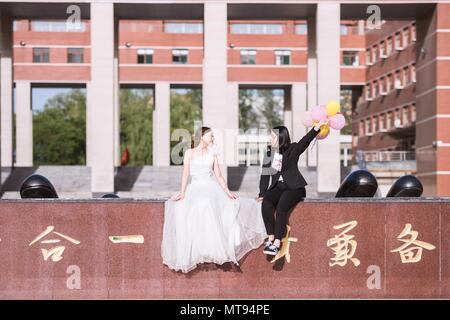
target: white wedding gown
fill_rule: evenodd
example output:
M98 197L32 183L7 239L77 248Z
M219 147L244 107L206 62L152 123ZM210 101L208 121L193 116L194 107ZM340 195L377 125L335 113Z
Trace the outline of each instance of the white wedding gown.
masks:
M216 148L211 148L202 156L194 155L190 162L190 173L191 181L187 186L184 199L176 201L170 199L165 202L163 237L161 248L163 263L173 270L186 273L194 269L199 263L211 263L222 264L226 262L232 262L238 265L238 261L251 250L259 247L267 236L261 213L261 203L252 198L244 198L230 199L214 177L213 172L214 157L217 153Z

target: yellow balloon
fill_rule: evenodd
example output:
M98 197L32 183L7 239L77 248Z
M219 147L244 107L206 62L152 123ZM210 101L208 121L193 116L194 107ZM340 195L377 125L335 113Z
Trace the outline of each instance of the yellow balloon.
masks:
M318 139L322 139L324 138L328 135L330 130L330 126L327 124L325 124L320 127L320 130L316 137L320 138Z
M327 116L332 116L340 112L340 105L338 102L334 101L329 101L326 105L326 110Z

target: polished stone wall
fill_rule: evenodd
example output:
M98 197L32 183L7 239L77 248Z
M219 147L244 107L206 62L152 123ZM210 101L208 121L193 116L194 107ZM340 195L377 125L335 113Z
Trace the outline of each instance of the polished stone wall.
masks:
M0 200L0 299L141 298L153 299L170 298L450 298L450 200L426 198L420 200L354 199L309 199L297 205L290 216L291 240L289 247L290 263L282 258L273 263L267 260L260 248L252 252L241 261L239 267L228 265L204 265L186 275L174 272L163 266L160 251L164 212L164 200L103 199L81 200ZM112 243L109 236L143 235L144 243Z

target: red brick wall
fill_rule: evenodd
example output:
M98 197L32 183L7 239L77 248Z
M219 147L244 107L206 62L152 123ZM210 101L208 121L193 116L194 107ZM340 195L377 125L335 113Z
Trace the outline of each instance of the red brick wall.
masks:
M120 20L118 38L120 68L119 73L120 81L127 82L155 81L188 82L198 82L202 80L203 44L203 34L170 34L164 32L164 20ZM20 20L17 26L17 30L14 34L14 59L15 63L14 74L14 79L19 80L52 81L90 81L90 24L86 20L86 32L34 32L30 30L30 22L26 20ZM229 66L228 81L259 82L306 82L307 46L307 36L295 34L295 25L298 21L276 21L258 21L270 23L283 23L285 32L281 35L248 35L228 34L228 43L236 45L236 49L228 48L228 64L233 65L240 64L240 47L257 49L257 64L268 67L259 67L245 66L239 67ZM85 46L84 66L79 67L60 65L51 65L55 63L66 63L67 57L65 46ZM50 46L50 64L36 66L25 65L32 62L32 46ZM129 64L137 64L136 50L141 47L154 48L153 64L149 66L137 65L130 68ZM343 68L341 72L343 83L364 83L363 69ZM198 65L189 67L176 65L172 65L172 48L189 48L188 64ZM288 48L292 49L291 65L278 67L274 66L274 49L281 49ZM348 48L360 48L365 41L363 36L350 34L341 36L343 47ZM26 41L26 47L20 47L20 41ZM361 51L359 60L363 63L364 55ZM124 45L128 42L132 45L129 49ZM238 21L242 23L255 21Z
M448 58L450 54L450 33L445 31L450 28L450 4L437 4L434 11L428 14L427 18L420 22L421 29L420 36L420 46L424 48L426 54L420 54L417 63L418 68L417 101L417 119L418 123L416 131L417 145L420 149L417 153L418 163L418 172L427 187L436 195L448 195L450 188L450 148L444 146L432 148L433 141L441 141L449 144L450 130L450 107L448 103L450 96L450 79L448 72L450 65Z

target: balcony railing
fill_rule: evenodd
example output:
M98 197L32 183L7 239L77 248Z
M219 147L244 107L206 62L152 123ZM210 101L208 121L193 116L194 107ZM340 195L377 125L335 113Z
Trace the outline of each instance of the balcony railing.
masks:
M364 160L367 162L375 162L396 161L400 161L415 160L415 152L411 151L368 151L364 152Z

